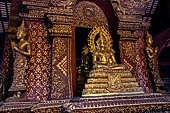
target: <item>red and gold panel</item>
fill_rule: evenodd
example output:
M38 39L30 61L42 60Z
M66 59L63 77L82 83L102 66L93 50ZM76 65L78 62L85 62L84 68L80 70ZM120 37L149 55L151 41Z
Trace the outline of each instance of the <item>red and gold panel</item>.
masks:
M133 41L121 41L119 42L120 48L120 54L122 62L125 66L127 70L132 71L130 72L134 72L135 68L135 45Z
M136 59L136 71L137 75L140 85L140 87L141 85L146 93L153 92L151 81L151 80L147 67L147 62L144 51L145 45L144 40L143 38L139 38L135 43Z
M71 66L70 62L71 48L71 39L65 38L56 37L53 39L52 56L52 85L51 98L54 99L59 99L70 98L72 95L71 76Z
M132 41L121 41L119 42L120 48L120 53L122 64L124 64L127 70L131 71L134 76L135 76L139 83L142 88L143 86L144 92L152 92L151 82L147 67L147 64L144 52L144 46L145 46L142 38L139 38L136 42Z
M47 40L47 31L45 28L44 24L40 22L35 22L27 21L26 23L28 30L29 28L28 37L29 42L30 40L32 52L28 63L28 70L26 78L26 83L27 89L25 97L30 100L41 101L45 101L49 97L50 87L49 89L50 84L49 80L50 74L50 60L51 54L50 45L48 41Z

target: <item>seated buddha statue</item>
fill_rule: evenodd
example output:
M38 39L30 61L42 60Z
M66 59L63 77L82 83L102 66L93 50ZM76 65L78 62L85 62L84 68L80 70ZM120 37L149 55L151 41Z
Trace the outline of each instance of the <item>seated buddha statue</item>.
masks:
M98 28L96 27L90 32L89 37L89 43L88 43L91 54L92 52L93 60L93 69L90 71L89 76L85 85L85 87L83 90L82 96L93 96L110 95L124 93L138 92L143 93L143 90L139 85L136 79L129 70L126 70L124 65L122 64L117 64L114 54L115 54L115 52L112 48L112 39L109 33L105 28ZM100 33L100 37L98 38L96 42L95 41L96 36L99 32Z
M93 54L93 59L94 67L106 67L114 69L120 69L121 67L121 69L125 68L121 65L117 64L114 54L115 52L112 48L112 46L107 46L108 44L106 40L100 32L100 36L99 38L96 42L97 46L96 45L96 50Z
M109 59L109 53L107 52L107 48L105 46L106 42L102 35L101 35L97 41L96 40L97 47L96 45L96 50L93 54L93 62L95 67L107 67L107 66Z

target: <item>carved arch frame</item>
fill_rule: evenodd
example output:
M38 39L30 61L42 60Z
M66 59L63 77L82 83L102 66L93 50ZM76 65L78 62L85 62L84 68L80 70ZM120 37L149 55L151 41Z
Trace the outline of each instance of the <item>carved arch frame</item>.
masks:
M75 32L75 27L92 28L96 27L100 27L104 26L107 30L109 29L108 22L103 10L96 4L94 2L86 1L77 2L77 0L74 2L73 11L73 22L72 27L73 25L73 32L71 48L71 54L72 58L71 62L72 68L72 80L73 92L73 96L75 96L76 92L76 76L75 66L76 68L75 60L76 58L75 53L76 55L75 46L75 39L76 41Z
M90 28L94 28L96 26L105 26L107 30L108 28L108 22L106 17L103 11L99 6L92 2L88 1L82 1L77 4L75 3L73 10L73 26L80 27Z

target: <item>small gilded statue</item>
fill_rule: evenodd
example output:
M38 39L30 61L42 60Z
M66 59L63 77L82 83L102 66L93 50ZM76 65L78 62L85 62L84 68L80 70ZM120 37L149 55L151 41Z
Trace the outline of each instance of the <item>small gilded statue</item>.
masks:
M159 92L159 88L163 86L163 85L159 72L158 68L158 64L157 57L158 47L154 48L152 47L153 39L152 41L152 37L147 31L146 36L146 44L147 44L145 49L148 57L149 65L149 66L151 70L152 75L153 75L155 85L155 89L158 93Z
M27 34L27 28L25 28L24 21L23 21L21 25L18 29L17 35L17 39L20 41L18 43L12 42L11 43L11 44L13 51L14 56L13 56L15 59L13 64L13 68L14 72L13 81L11 86L9 90L7 91L14 92L18 95L16 95L14 96L20 97L21 91L27 90L26 89L25 82L25 78L27 66L27 56L30 56L31 52L31 47L30 42L25 39Z
M82 60L82 66L84 66L84 67L89 65L89 60L88 51L88 47L85 45L83 48L83 50L82 55L83 53Z

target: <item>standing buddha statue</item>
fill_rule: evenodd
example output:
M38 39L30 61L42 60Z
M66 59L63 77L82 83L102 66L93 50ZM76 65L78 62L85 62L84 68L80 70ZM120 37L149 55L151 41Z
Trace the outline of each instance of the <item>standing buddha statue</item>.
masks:
M27 39L26 41L27 29L26 27L25 29L24 20L21 25L18 29L17 35L17 39L20 41L18 43L12 42L11 43L12 48L14 53L13 52L14 56L14 60L15 59L13 64L13 68L14 72L13 81L11 86L8 91L13 92L15 92L15 95L14 96L20 97L21 95L21 91L25 91L26 89L25 80L27 65L27 56L30 56L31 54L31 45L29 41Z

